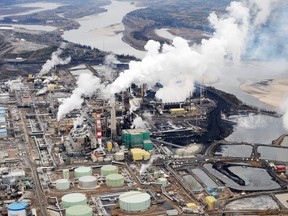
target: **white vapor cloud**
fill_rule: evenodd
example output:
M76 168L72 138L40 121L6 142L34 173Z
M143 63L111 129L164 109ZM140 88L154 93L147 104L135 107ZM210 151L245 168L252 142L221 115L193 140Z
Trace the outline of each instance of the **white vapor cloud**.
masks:
M110 90L112 94L120 92L126 89L133 83L140 85L146 83L149 87L153 86L156 82L160 82L164 86L156 92L156 97L164 102L184 101L194 89L194 82L202 82L203 76L207 76L210 73L218 73L225 61L239 62L246 47L248 39L255 29L260 28L267 20L273 8L276 4L276 0L245 0L238 2L232 2L226 9L226 13L220 16L213 12L209 15L208 19L214 30L212 38L202 40L201 44L196 44L189 48L188 42L177 36L170 45L164 44L161 48L160 43L152 40L148 41L145 47L147 53L142 61L131 61L129 65L129 69L122 72L112 85Z
M82 73L79 77L77 81L77 88L73 90L72 94L69 98L65 99L61 105L59 106L57 116L57 120L60 121L64 116L70 112L75 109L80 109L82 104L84 101L82 97L83 96L92 96L97 90L101 90L104 97L108 94L105 91L106 87L102 84L100 78L96 77L91 74L86 73Z
M65 44L63 43L56 51L52 53L51 58L52 59L48 59L44 65L42 67L41 71L39 72L39 76L42 76L48 73L54 66L58 65L62 65L69 64L70 60L71 62L71 57L67 57L66 59L62 59L59 57L62 53L64 48L65 48Z

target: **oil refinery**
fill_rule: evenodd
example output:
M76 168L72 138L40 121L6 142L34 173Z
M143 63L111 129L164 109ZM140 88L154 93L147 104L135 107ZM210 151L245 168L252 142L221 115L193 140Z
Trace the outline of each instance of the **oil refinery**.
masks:
M270 146L252 143L234 143L222 140L231 133L234 123L226 117L240 113L255 113L254 108L243 107L238 101L215 89L199 84L186 100L172 103L165 103L155 98L155 91L162 87L158 83L150 90L144 85L133 85L126 90L107 98L102 91L95 90L89 95L83 92L78 95L80 74L75 73L77 67L65 69L54 69L48 74L41 76L30 75L2 84L1 103L0 113L1 117L1 144L0 159L1 215L57 215L78 216L107 215L199 215L232 214L236 211L240 214L287 214L287 180L288 172L287 147L274 145ZM59 119L59 112L65 103L71 103L66 108ZM80 105L76 106L72 100L75 95ZM96 70L90 70L91 75L99 76ZM278 145L285 141L285 136L278 140ZM249 206L251 202L258 202L256 206ZM76 89L72 83L79 83Z

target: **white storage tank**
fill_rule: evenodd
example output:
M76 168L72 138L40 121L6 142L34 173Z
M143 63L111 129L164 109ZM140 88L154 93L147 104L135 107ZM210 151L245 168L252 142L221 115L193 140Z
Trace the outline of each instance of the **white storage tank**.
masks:
M77 206L73 206L66 209L66 216L92 216L92 208L86 205L75 205Z
M87 203L87 199L85 195L81 193L70 193L72 194L67 194L62 197L61 200L62 201L61 204L63 208L68 208L72 206L79 205L86 205Z
M119 203L121 210L131 212L138 212L147 210L151 205L151 196L147 193L142 192L138 191L129 191L131 192L126 192L120 195L119 198Z
M56 180L56 189L59 190L66 190L70 188L70 183L68 179L60 179Z
M8 205L8 216L27 216L27 212L26 210L28 203L26 202L14 202Z
M125 158L124 152L118 152L116 153L115 153L114 157L116 161L123 161Z
M75 170L75 177L78 178L84 176L91 176L92 174L92 168L90 167L80 167L76 169Z
M97 178L93 176L82 176L84 177L80 177L79 180L79 187L85 189L92 189L96 187L97 185Z

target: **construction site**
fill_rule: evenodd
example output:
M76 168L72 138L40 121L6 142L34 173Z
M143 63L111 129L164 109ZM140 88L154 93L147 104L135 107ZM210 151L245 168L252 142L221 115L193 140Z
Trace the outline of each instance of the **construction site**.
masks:
M173 103L164 103L155 98L155 93L162 85L157 83L151 90L144 85L133 85L128 89L107 98L99 91L93 91L88 95L81 90L81 79L87 78L91 79L95 76L108 84L114 81L103 74L103 66L81 65L63 69L52 68L48 73L41 75L30 75L6 82L1 85L0 131L1 141L0 161L1 215L65 215L69 216L114 215L211 215L232 214L236 211L240 214L276 214L287 213L287 158L279 153L287 151L287 147L276 146L272 147L254 144L230 143L221 140L230 133L233 123L222 118L223 113L227 115L237 112L237 106L216 91L199 84L186 100ZM118 76L117 64L110 75L114 78ZM74 99L81 101L76 107ZM259 203L251 206L246 203Z

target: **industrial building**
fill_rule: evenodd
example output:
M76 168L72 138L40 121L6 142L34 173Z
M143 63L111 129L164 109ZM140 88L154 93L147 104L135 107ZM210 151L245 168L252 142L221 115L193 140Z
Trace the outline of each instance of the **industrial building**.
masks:
M129 149L132 148L142 148L148 151L153 149L153 144L151 140L150 139L150 132L144 129L131 129L127 130L123 130L122 133L122 144L126 146L125 147Z

